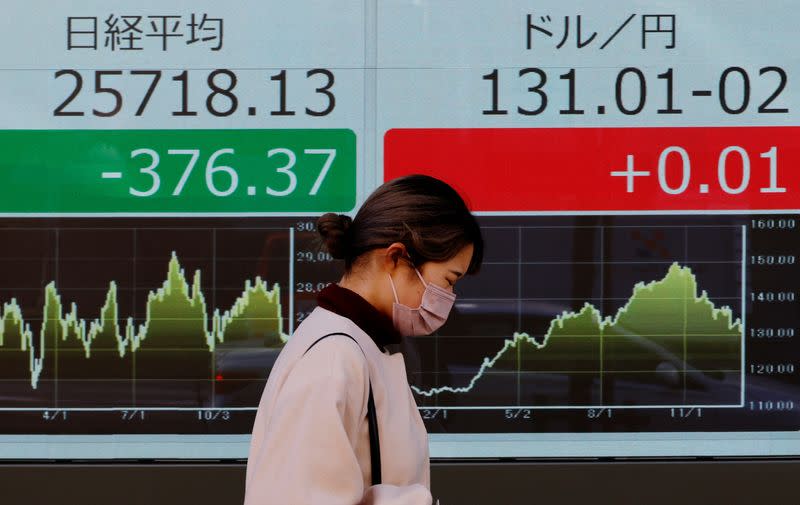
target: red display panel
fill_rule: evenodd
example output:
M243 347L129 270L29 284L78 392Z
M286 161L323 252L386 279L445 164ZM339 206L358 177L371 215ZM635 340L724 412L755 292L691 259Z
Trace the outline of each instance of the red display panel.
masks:
M800 208L798 193L800 186L800 151L795 140L800 132L800 127L676 127L638 128L559 128L393 129L386 132L384 153L385 181L414 172L433 175L455 186L467 196L473 210L493 212L536 211L607 211L790 210Z

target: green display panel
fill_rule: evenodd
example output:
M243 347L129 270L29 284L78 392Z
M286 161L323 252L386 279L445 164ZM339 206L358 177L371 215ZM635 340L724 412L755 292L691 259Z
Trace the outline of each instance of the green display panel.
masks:
M232 130L211 129L203 130L0 130L0 213L267 213L349 211L356 205L356 137L349 129L304 129Z

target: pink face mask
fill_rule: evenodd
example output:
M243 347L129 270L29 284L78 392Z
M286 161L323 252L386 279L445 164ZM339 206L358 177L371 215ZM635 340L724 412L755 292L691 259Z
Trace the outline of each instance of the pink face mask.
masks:
M422 298L421 305L417 308L412 308L400 303L391 275L389 277L395 300L393 304L393 322L396 329L404 336L416 336L429 335L441 327L447 319L456 298L456 294L433 284L426 283L419 271L414 268L425 288Z

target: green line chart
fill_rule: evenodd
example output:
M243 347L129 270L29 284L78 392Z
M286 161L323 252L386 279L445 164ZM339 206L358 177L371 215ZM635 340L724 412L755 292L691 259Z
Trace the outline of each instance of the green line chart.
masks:
M544 373L561 372L594 374L601 383L605 374L617 375L650 373L659 374L674 374L676 369L664 368L648 372L649 361L663 357L644 353L640 343L632 344L631 337L646 341L653 348L658 348L682 368L676 371L684 377L691 371L740 373L742 323L727 306L717 307L705 291L698 292L697 280L690 269L673 262L663 279L648 283L640 282L634 288L629 301L612 316L603 316L597 308L588 302L577 312L565 312L554 318L541 341L526 333L515 333L492 358L486 357L477 372L464 387L450 385L427 389L411 387L417 395L428 397L445 394L463 394L471 392L487 373L507 371Z
M49 364L46 358L69 352L69 359L75 360L75 351L79 351L86 363L85 368L91 369L93 360L107 360L110 353L122 361L137 353L162 350L168 354L183 350L188 362L199 347L212 354L221 346L247 342L256 334L260 347L280 349L289 337L284 333L279 284L270 285L259 276L245 281L241 293L227 311L214 308L212 313L201 289L201 271L196 270L189 281L174 250L168 263L166 279L160 287L148 293L144 321L138 325L131 316L121 321L117 281L111 280L98 318L91 319L82 318L74 301L67 309L54 281L44 287L44 304L40 328L36 332L25 319L22 309L14 298L4 304L0 313L0 345L5 361L10 359L9 353L18 354L17 360L26 363L32 389L36 390Z

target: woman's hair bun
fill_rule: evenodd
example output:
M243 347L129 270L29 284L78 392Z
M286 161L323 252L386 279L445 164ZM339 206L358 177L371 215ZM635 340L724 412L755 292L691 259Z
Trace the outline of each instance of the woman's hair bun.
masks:
M317 230L326 248L333 258L338 259L344 259L347 255L349 244L348 237L349 239L348 231L352 222L352 218L343 214L327 213L318 218L317 223Z

